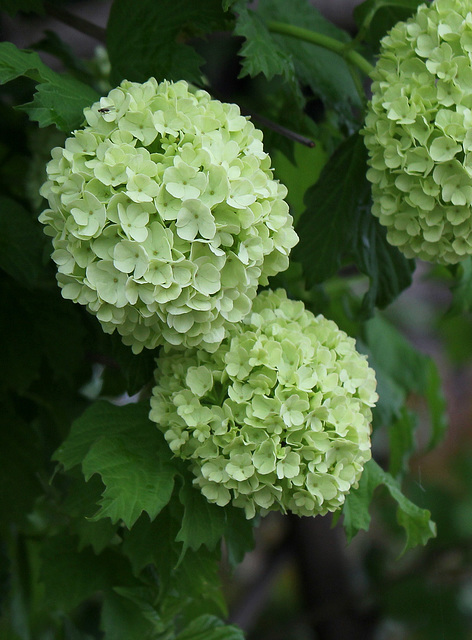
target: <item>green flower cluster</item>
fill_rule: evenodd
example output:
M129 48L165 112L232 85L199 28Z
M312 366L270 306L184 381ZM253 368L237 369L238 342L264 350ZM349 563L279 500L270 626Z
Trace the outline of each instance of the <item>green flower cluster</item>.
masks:
M436 0L432 5L422 4L413 18L397 24L383 40L380 56L373 75L373 95L366 121L365 142L370 154L368 177L372 184L374 204L373 212L387 228L387 237L390 243L400 248L405 255L442 263L456 263L472 253L472 2L468 0Z
M175 455L191 461L196 484L209 501L222 506L230 502L245 509L248 519L257 512L276 509L309 516L336 510L343 504L347 492L357 484L365 462L371 458L370 443L371 408L377 400L375 376L365 357L356 351L355 342L330 321L305 310L303 303L289 300L283 290L259 293L254 301L252 311L241 323L231 326L225 339L216 352L210 355L202 349L174 350L161 355L157 361L156 382L151 400L150 418L158 425Z
M40 191L51 206L39 216L53 240L54 251L52 256L58 267L58 281L64 297L84 305L98 318L106 332L117 330L136 353L163 343L216 350L224 336L226 323L239 322L250 310L258 285L288 266L288 253L298 240L284 199L287 189L272 178L271 160L262 148L262 135L234 104L221 103L202 90L192 91L185 81L157 83L153 78L142 84L125 81L85 112L87 125L66 140L64 148L54 148L47 169L48 179Z

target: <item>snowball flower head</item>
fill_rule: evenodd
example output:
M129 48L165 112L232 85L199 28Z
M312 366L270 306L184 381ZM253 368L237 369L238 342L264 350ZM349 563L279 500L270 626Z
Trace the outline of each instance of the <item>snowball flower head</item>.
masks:
M116 329L135 352L166 343L188 347L198 346L210 350L217 348L225 333L225 324L239 321L248 313L259 284L288 267L288 254L297 241L285 198L287 189L272 177L270 157L263 151L262 134L235 106L214 100L204 91L191 89L185 81L157 83L153 78L142 84L126 81L84 112L87 125L67 139L63 148L55 148L47 168L48 179L40 191L50 204L40 217L52 239L62 296L82 304L98 317L105 331L111 333Z
M374 205L373 212L387 228L387 239L407 256L445 264L458 262L472 253L472 0L437 0L432 5L421 5L413 18L397 24L382 41L381 53L373 74L372 97L364 132L366 145L370 154L368 177L372 184Z
M151 405L150 418L158 425L175 455L191 461L196 484L209 501L223 506L229 503L245 509L248 519L258 511L279 510L309 516L337 510L342 504L351 487L356 486L366 461L371 458L370 439L371 408L377 400L375 376L365 357L356 351L355 342L332 322L305 309L303 303L287 299L285 291L262 291L255 299L252 312L239 325L232 325L227 336L212 356L200 349L167 352L158 359Z

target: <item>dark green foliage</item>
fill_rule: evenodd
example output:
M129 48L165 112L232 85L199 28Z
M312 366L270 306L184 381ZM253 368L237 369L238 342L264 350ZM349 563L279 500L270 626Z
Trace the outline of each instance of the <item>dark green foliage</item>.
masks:
M453 298L451 306L451 314L455 315L472 311L472 258L467 258L458 265L453 267L455 278L452 284L452 288Z
M295 79L295 70L291 56L280 47L276 47L274 38L270 33L260 15L248 7L246 0L237 0L233 6L233 10L237 11L237 20L234 32L239 36L244 37L245 41L239 52L243 59L241 75L254 77L261 73L269 80L278 75L283 76L285 80L294 83Z
M0 536L3 531L8 529L12 522L18 522L23 521L26 515L32 508L35 500L42 492L41 482L38 473L42 470L44 452L42 450L39 433L33 431L27 423L9 407L4 405L0 422L0 436L3 443L0 452Z
M408 470L409 457L415 448L415 432L417 425L417 416L404 406L401 411L398 419L389 426L389 444L390 450L389 471L395 478Z
M365 0L354 9L354 16L357 24L366 40L378 49L380 39L399 21L405 20L411 16L419 5L422 4L422 0Z
M432 537L436 536L436 525L430 521L430 512L415 505L405 497L398 484L390 474L383 471L375 461L371 460L365 467L359 484L359 488L352 491L347 497L342 511L344 518L344 526L349 541L360 530L368 530L370 519L368 508L375 490L380 485L384 485L392 497L397 503L397 522L405 529L406 539L403 552L420 544L424 545Z
M143 404L131 404L119 407L106 403L98 403L93 406L73 424L70 436L56 452L55 457L67 470L80 464L86 480L90 479L95 473L99 474L106 488L100 501L101 509L95 517L108 517L114 522L122 520L130 529L142 512L146 510L152 520L169 501L174 485L174 479L177 469L173 466L170 452L162 436L147 418L149 408Z
M204 61L193 47L183 42L183 39L202 35L214 29L221 29L225 24L225 17L220 0L203 0L197 3L187 0L177 0L170 2L166 0L143 0L135 4L131 10L128 0L115 0L111 10L107 30L107 45L112 67L111 82L116 85L124 79L142 82L152 76L160 81L164 79L173 80L185 79L191 82L201 83L200 68Z
M176 638L176 640L243 640L243 635L241 630L233 626L226 626L219 620L212 616L201 616L189 624Z
M17 280L19 284L31 288L39 284L43 269L43 259L45 240L36 222L25 208L10 198L0 197L0 223L2 227L2 234L0 240L0 268Z
M31 120L37 121L40 127L46 127L52 124L56 125L58 129L69 132L83 123L83 109L97 100L99 96L91 87L69 76L56 73L43 63L36 52L18 50L12 43L4 42L0 44L0 84L4 84L19 77L24 76L33 80L38 86L32 102L19 107L26 112Z
M369 348L371 364L375 369L381 385L379 395L385 390L375 410L374 425L379 426L387 424L393 419L400 417L399 410L411 392L426 397L431 422L430 447L437 445L443 439L447 426L445 402L436 365L432 359L416 350L394 326L380 316L377 316L364 325L365 333L364 337Z
M448 425L438 366L419 351L378 310L389 306L411 282L415 264L386 242L385 230L370 213L370 186L366 179L366 153L361 135L364 101L360 72L336 53L273 30L273 21L310 29L358 51L378 51L379 40L398 19L406 19L418 4L417 0L366 0L354 12L360 31L355 39L322 17L307 0L262 0L256 4L241 0L113 0L107 27L107 44L112 70L108 79L95 61L83 60L54 27L30 47L54 56L68 73L54 71L32 50L21 50L8 41L0 43L0 295L0 403L0 636L2 640L243 640L243 631L222 621L229 615L221 584L222 567L234 569L254 545L254 529L260 519L247 520L241 508L210 504L195 485L190 463L174 456L160 430L147 418L158 349L134 355L117 334L105 335L95 317L61 296L50 257L51 247L36 218L45 205L39 194L51 148L63 144L65 135L84 124L83 109L98 99L103 87L129 81L186 79L215 93L219 81L228 101L237 102L263 117L265 147L272 155L275 175L286 180L300 240L289 269L272 280L269 286L283 286L310 309L330 317L356 338L377 374L379 401L373 412L375 460L368 462L357 488L348 495L341 513L348 538L368 528L373 511L388 544L397 549L397 536L404 531L405 549L430 543L411 557L441 552L441 544L464 550L471 533L470 469L466 462L454 471L454 495L411 482L411 461L419 453L417 404L426 405L429 431L421 430L423 448L433 448L443 439ZM439 598L434 581L414 577L404 581L410 590L406 608L396 581L380 585L381 565L367 557L365 570L381 605L390 617L419 623L416 610ZM460 337L470 334L472 260L441 271L453 291L449 332L456 332L455 318L460 318ZM466 614L450 615L460 598L460 589L450 586L442 594L451 638L465 639ZM0 1L0 10L14 14L42 13L51 6L38 0ZM430 640L440 637L438 612L421 617ZM315 139L316 149L299 146L290 131ZM438 519L440 540L431 541L436 531L430 515Z
M367 154L360 134L355 134L340 146L323 170L316 184L309 189L305 196L306 209L296 227L301 240L294 251L294 257L303 264L307 285L318 284L335 275L343 265L353 263L370 278L370 287L363 301L363 316L368 317L375 306L383 308L398 296L410 283L414 262L408 260L394 247L387 243L385 233L378 222L370 213L370 187L365 177Z
M19 11L26 12L32 12L42 14L44 10L42 0L0 0L0 10L8 13L13 16Z
M352 121L352 107L360 108L360 102L354 81L347 65L339 55L315 45L301 41L293 37L271 33L271 21L282 22L306 28L332 37L342 42L349 42L349 36L324 18L307 0L295 0L289 3L282 3L275 0L264 0L258 4L257 11L247 8L245 0L239 0L231 8L237 15L235 33L246 38L239 54L243 57L242 68L242 75L256 76L261 73L269 79L276 75L282 75L290 84L290 88L303 103L301 88L308 87L316 97L320 98L327 108L334 109L343 120Z

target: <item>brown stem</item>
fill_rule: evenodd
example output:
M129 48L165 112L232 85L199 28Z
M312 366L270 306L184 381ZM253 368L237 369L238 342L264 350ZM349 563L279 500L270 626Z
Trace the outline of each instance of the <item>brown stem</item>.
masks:
M287 565L290 560L291 552L287 544L287 539L283 539L280 544L269 552L261 570L254 578L251 584L247 586L245 593L236 604L229 617L228 623L235 624L242 628L246 633L250 632L256 624L261 613L266 605L273 587L274 582Z
M261 124L287 138L304 145L310 148L314 148L316 146L314 141L285 127L274 122L259 114L245 108L241 108L241 112L251 116L251 118L257 121Z
M239 104L240 109L242 114L250 117L261 124L287 138L311 148L315 147L316 145L314 141L283 126L275 122L244 106ZM209 87L200 86L199 88L206 90L215 98L223 102L227 101L226 97L212 87L208 88Z
M372 640L376 625L376 611L362 603L362 593L356 592L350 580L351 571L344 551L345 543L342 532L339 527L331 528L331 517L299 518L295 516L290 516L292 528L292 541L298 566L301 584L301 588L309 621L314 633L319 640Z
M103 28L83 18L73 14L61 7L50 2L45 2L44 5L46 11L50 16L76 30L103 43L106 43L106 29Z
M105 29L50 2L45 2L44 6L48 15L86 35L104 43L106 42L106 29ZM241 110L263 125L287 138L311 148L315 147L315 142L310 139L276 123L259 114L247 109Z

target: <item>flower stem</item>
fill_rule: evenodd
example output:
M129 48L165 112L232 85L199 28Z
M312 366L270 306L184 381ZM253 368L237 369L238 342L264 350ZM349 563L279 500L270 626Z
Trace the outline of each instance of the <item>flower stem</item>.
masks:
M299 39L324 48L336 53L360 69L365 75L370 75L374 68L362 55L350 48L349 44L347 44L336 39L314 31L288 24L274 21L270 21L266 26L271 32L294 37Z

